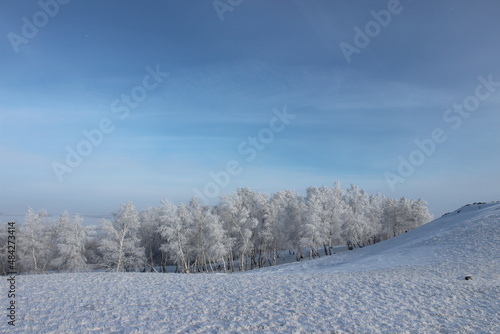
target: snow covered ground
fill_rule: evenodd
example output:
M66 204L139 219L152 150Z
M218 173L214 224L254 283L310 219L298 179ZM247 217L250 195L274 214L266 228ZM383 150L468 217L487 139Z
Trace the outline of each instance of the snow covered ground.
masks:
M49 333L333 333L500 333L500 267L498 254L500 249L500 204L467 206L408 233L375 245L315 260L289 264L236 274L197 274L193 275L142 273L100 273L29 275L17 277L17 317L15 329L8 325L4 315L0 332ZM2 305L6 305L6 295L2 293ZM465 275L471 275L473 280L464 280Z

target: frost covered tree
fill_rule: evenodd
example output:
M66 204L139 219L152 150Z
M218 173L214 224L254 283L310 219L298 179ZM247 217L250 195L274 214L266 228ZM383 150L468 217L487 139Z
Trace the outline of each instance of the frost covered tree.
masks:
M383 240L396 236L398 231L398 201L392 198L388 198L383 201L382 210L382 222L381 220L382 225L380 233L380 239Z
M432 219L432 215L429 212L426 206L426 202L421 199L415 200L408 199L403 197L398 201L397 206L396 222L395 233L399 234L411 230L424 224L428 222Z
M286 233L284 226L283 212L285 207L284 198L285 197L284 192L277 192L279 193L272 194L268 206L269 213L263 221L259 234L260 234L259 238L260 242L259 248L263 255L261 258L269 261L271 265L275 265L280 251L284 250L288 245L288 233ZM259 260L259 267L263 266L262 265Z
M194 271L206 271L206 267L209 262L207 252L208 248L212 241L208 239L208 231L206 215L209 214L208 209L203 207L198 198L192 198L189 203L188 210L191 216L193 229L191 239L190 248L192 249L194 257Z
M345 239L349 248L351 249L355 246L361 247L365 245L366 241L372 236L373 231L368 213L369 209L369 198L366 192L355 185L351 185L351 187L346 190L345 199L348 210L344 222L343 230Z
M192 219L194 231L192 237L192 247L195 259L194 264L195 270L200 271L208 271L209 267L213 273L215 263L222 262L224 269L226 268L225 263L225 258L228 254L229 247L227 237L219 218L211 212L210 207L201 205L199 198L192 198L188 207Z
M319 188L315 187L310 187L307 189L306 204L307 215L305 224L303 230L303 246L310 248L310 257L320 256L317 250L317 246L323 246L325 254L331 254L333 246L340 236L341 231L342 219L345 209L343 199L343 193L339 183L336 183L333 189L323 186Z
M159 215L160 226L157 230L166 242L161 245L161 250L167 254L171 258L172 258L176 265L181 268L183 273L189 273L191 261L191 243L193 232L193 221L190 213L187 207L181 202L177 207L167 199L163 199L160 206Z
M432 219L432 215L429 212L426 206L426 202L421 199L413 200L404 197L398 200L387 198L382 202L382 207L381 232L380 230L381 239L387 239L415 228L427 223Z
M368 201L368 206L365 212L366 217L368 222L365 232L364 237L364 244L372 244L380 241L379 239L380 233L382 229L383 209L383 205L385 198L380 194L378 193L374 195L370 195Z
M319 256L318 250L318 246L322 244L324 240L324 236L326 228L325 223L322 219L322 211L320 199L320 189L316 187L308 187L306 191L306 197L305 199L307 215L306 213L306 219L302 227L301 247L309 249L309 259Z
M250 270L258 266L262 268L266 255L263 251L261 233L260 233L269 217L270 212L269 207L269 202L266 194L258 192L252 191L246 188L239 188L237 194L243 198L243 204L249 211L249 216L252 221L256 223L253 227L252 231L252 235L250 239L252 246L250 254Z
M102 266L118 271L128 270L126 271L134 270L143 266L144 256L144 248L140 247L140 240L138 236L138 230L140 225L139 216L132 203L129 202L122 205L120 210L113 214L113 221L101 220L101 229L106 233L100 243L99 248L103 255Z
M81 271L86 269L85 246L87 236L85 230L82 226L82 219L79 215L75 215L71 220L68 216L68 212L66 210L59 218L56 227L57 234L56 243L57 251L51 263L55 268L61 271Z
M415 229L416 228L429 222L433 219L433 215L429 211L427 207L427 202L422 199L412 200L411 209L411 213L408 217L407 224L407 230Z
M259 224L266 213L265 208L266 199L264 195L253 192L245 188L237 190L234 194L222 196L217 211L224 223L225 228L230 234L231 242L234 242L235 251L239 260L238 266L241 271L246 270L248 262L247 258L252 252L254 248L253 237Z
M224 230L222 222L218 216L212 213L207 212L206 219L206 224L205 237L209 240L213 240L208 245L206 251L207 258L209 262L210 268L213 272L213 266L217 263L221 263L224 271L228 270L227 269L225 259L229 256L232 245L231 240L228 235L226 231Z
M140 244L145 250L145 265L150 268L151 271L156 271L155 267L160 265L165 272L166 260L164 254L160 249L162 242L162 238L158 230L160 226L159 213L159 208L149 207L140 213L140 225L138 233L140 240Z
M98 234L99 226L95 225L88 225L84 227L86 237L84 249L84 254L83 254L87 261L87 268L90 270L94 269L100 266L101 260L103 256L99 249L100 242L103 236L102 234Z
M29 207L25 215L24 223L19 230L19 238L18 249L20 272L41 273L48 269L55 250L54 230L52 222L45 218L49 215L46 210L40 210L37 214Z
M348 206L345 200L345 192L340 186L340 182L335 182L333 191L334 201L334 211L332 214L332 218L333 224L332 228L337 237L336 241L339 245L341 241L342 228L342 224L347 211L348 211Z
M209 207L201 205L201 204L198 198L192 198L189 204L189 209L192 216L195 229L193 239L193 243L195 254L195 266L198 271L208 271L208 265L213 272L213 263L221 260L225 267L225 256L227 256L227 252L225 246L225 233L218 217L212 213Z
M301 205L301 198L292 191L280 191L280 192L272 194L269 200L269 215L264 221L261 231L262 249L267 258L268 262L272 265L276 265L278 257L280 256L281 251L288 249L293 249L296 253L299 260L301 256L300 237L300 229L303 217L303 209Z
M4 276L5 275L10 271L9 268L9 262L8 256L9 258L8 239L8 232L7 234L8 229L7 224L3 223L0 220L0 276ZM16 254L14 250L14 255Z
M332 255L332 249L335 244L340 242L341 234L342 224L346 211L346 204L344 201L344 193L339 182L335 182L333 188L323 191L322 201L323 205L322 209L326 226L326 234L324 237L324 242L325 254Z
M302 253L301 241L302 235L302 225L305 220L306 210L306 206L304 201L301 196L296 194L292 191L287 191L285 195L286 199L286 204L285 206L283 219L285 223L285 228L288 233L289 248L293 249L295 253L296 260L298 261L303 258Z

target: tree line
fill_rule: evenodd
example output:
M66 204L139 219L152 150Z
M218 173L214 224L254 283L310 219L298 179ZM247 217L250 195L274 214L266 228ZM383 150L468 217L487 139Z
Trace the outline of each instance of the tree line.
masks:
M96 270L123 271L166 271L167 266L175 265L179 273L246 270L276 264L285 254L293 254L298 262L305 257L312 258L319 257L321 253L331 256L334 246L347 245L350 249L376 243L413 229L430 221L432 217L429 213L425 201L402 198L398 200L385 197L379 194L370 195L355 185L343 190L338 182L332 187L309 187L304 197L292 191L280 191L269 196L242 187L234 193L221 196L218 203L213 206L204 205L196 198L192 198L188 204L181 203L177 205L164 198L157 207L149 207L139 213L131 202L122 204L111 220L102 219L99 226L84 226L82 218L78 215L71 216L65 211L57 220L49 219L46 210L35 212L28 207L23 224L18 225L16 254L18 273L40 273L50 271L66 272ZM1 274L5 275L7 271L7 249L0 253ZM7 228L3 225L0 235L0 245L7 245Z

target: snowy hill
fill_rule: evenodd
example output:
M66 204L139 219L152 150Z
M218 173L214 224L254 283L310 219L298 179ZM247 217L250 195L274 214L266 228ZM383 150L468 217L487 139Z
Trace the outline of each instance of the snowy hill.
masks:
M182 333L398 333L500 333L500 288L499 239L500 203L466 206L415 230L372 246L315 260L288 264L240 274L202 274L192 275L137 273L102 273L31 275L17 277L17 316L15 329L2 322L0 332L10 331L30 333ZM473 280L464 280L465 275L471 275ZM2 293L2 304L7 301Z
M455 264L458 276L463 270L467 271L465 264L474 265L474 270L482 271L477 262L482 263L487 260L495 260L495 254L499 252L500 232L500 203L495 203L477 205L468 205L463 207L421 227L371 246L340 254L338 256L326 257L320 259L261 269L260 272L275 272L290 273L302 271L307 272L348 272L391 269L407 266ZM486 267L495 265L494 261L490 263L483 263Z

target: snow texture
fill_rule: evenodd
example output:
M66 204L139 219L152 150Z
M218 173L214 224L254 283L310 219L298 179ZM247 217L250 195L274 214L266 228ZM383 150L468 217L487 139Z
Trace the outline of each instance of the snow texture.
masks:
M67 274L25 275L17 277L17 318L15 327L7 326L5 318L1 325L0 332L47 333L399 333L500 333L499 240L500 204L467 206L419 228L375 245L314 260L271 267L244 273L228 274L91 273ZM6 296L2 294L2 305L6 305ZM472 276L472 280L464 280L467 275Z

